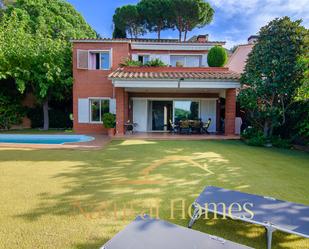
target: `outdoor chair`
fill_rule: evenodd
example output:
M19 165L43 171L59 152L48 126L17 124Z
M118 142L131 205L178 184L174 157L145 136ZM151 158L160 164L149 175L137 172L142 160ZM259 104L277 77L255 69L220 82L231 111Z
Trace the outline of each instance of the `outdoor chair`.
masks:
M193 204L194 212L188 226L191 228L195 221L204 213L209 212L218 214L227 217L259 225L264 226L267 232L267 248L270 249L272 241L272 233L277 230L309 238L309 206L275 199L275 198L256 195L210 186L205 188ZM248 214L244 209L245 204L246 208L251 210L252 214ZM241 210L236 207L241 207Z
M162 220L150 218L149 216L138 216L135 220L128 225L104 245L99 249L204 249L208 248L215 249L251 249L249 247L217 237L176 225L170 223Z
M179 125L178 125L173 122L172 122L171 118L169 121L170 127L170 132L174 134L175 133L177 133L179 129Z
M134 129L137 125L137 123L131 123L129 119L125 124L125 129L126 133L134 134L132 133L134 133Z
M209 118L207 122L203 123L202 130L203 133L210 134L208 131L209 128L211 124L211 118Z

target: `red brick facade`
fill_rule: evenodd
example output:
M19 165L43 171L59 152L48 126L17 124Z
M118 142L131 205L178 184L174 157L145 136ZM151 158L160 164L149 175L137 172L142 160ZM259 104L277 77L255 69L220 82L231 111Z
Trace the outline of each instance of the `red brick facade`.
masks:
M85 99L93 97L104 97L116 99L116 133L120 135L125 133L124 123L132 119L132 112L131 97L155 97L186 98L219 98L219 92L196 92L192 93L178 92L168 93L150 92L126 92L124 88L113 87L112 81L108 79L108 75L119 67L119 64L126 58L131 57L133 52L137 53L139 50L130 50L130 44L127 42L73 42L73 103L74 123L73 121L74 130L79 133L108 133L101 123L79 123L78 110L78 99ZM77 69L77 50L112 50L111 70L91 70ZM229 135L234 134L235 128L236 89L230 89L226 91L225 135ZM198 54L202 51L179 51L180 54L189 54L187 53ZM166 53L169 51L147 51L145 50L140 53ZM196 72L210 70L215 70L204 68L202 69L196 68L191 69ZM220 72L224 72L228 70L227 68L217 68L216 70ZM220 104L217 104L217 114L219 113ZM181 71L189 70L184 68L177 68ZM217 115L217 125L220 117ZM168 72L174 69L167 68ZM159 67L153 70L160 70Z
M111 44L107 43L74 43L73 50L73 107L74 119L73 126L75 131L79 133L104 133L108 132L104 128L102 124L82 124L78 122L78 98L101 97L108 97L112 98L115 97L115 90L112 84L111 80L108 79L108 75L119 66L123 59L129 56L129 43L115 43ZM106 50L112 49L112 65L111 70L85 70L77 69L77 49L92 50Z
M234 135L235 133L235 126L236 108L236 89L227 89L226 92L225 114L225 135Z
M117 112L116 119L116 134L122 135L125 133L125 129L124 124L128 121L129 117L129 101L128 92L125 91L124 88L115 88L116 90L116 114Z

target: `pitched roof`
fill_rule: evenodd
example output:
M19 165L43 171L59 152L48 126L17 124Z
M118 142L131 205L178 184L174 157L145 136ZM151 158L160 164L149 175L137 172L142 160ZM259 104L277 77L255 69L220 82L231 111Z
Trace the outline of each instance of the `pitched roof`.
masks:
M223 80L228 80L237 81L240 79L240 75L238 73L231 71L227 68L213 68L209 67L205 68L197 68L175 67L123 67L117 69L108 75L110 79L193 79L202 80L206 79Z
M233 70L234 71L241 74L244 70L248 56L254 46L254 44L242 44L244 45L239 45L232 55L231 56L228 61L227 66Z

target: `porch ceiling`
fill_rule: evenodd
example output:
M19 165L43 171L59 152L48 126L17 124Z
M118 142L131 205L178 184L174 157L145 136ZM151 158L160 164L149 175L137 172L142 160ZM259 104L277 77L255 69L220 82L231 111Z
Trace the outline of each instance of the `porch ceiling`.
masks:
M125 88L125 91L135 93L133 92L140 93L219 93L224 91L224 89L193 89L175 88L163 88L159 89L155 88L138 88L128 87L130 88Z
M208 90L239 88L240 87L240 83L236 81L229 81L211 80L213 81L207 80L181 80L183 79L175 80L127 80L123 79L119 80L113 80L113 85L116 87L122 87L127 89L131 88L136 89L155 89L153 90L162 89L167 90L176 89L180 91L182 90L186 91L203 90L209 91Z

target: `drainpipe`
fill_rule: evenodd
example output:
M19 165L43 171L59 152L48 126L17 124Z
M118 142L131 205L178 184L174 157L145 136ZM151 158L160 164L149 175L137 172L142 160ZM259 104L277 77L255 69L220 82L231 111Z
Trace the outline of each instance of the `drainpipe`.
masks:
M178 88L180 88L180 85L181 81L184 81L184 78L179 78L178 83Z

